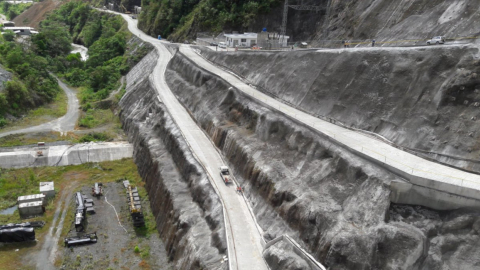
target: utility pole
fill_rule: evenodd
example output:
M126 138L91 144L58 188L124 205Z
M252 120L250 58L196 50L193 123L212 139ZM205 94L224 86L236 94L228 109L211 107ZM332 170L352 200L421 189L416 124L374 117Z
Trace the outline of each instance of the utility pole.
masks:
M283 40L286 34L287 22L288 12L288 8L291 8L297 10L316 11L316 12L325 10L325 7L321 6L308 5L304 5L303 0L301 1L300 5L289 5L288 0L285 0L284 7L282 22L282 25L280 31L281 39Z

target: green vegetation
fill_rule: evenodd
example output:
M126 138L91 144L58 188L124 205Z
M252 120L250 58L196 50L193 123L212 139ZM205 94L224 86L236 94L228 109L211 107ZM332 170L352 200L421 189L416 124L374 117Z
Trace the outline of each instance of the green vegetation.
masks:
M12 4L3 1L0 5L0 13L6 15L7 19L11 20L13 19L27 9L33 4L29 3L13 4Z
M7 131L21 128L25 127L38 125L52 120L56 118L60 117L66 114L67 110L68 101L65 92L60 91L57 95L52 102L27 112L22 118L13 122L9 122L4 125L3 131Z
M193 35L197 32L207 31L219 33L225 28L239 30L246 29L255 22L256 17L261 14L266 14L274 7L279 5L284 2L280 0L239 0L235 1L215 0L176 0L172 1L166 0L142 0L142 6L143 12L139 19L139 27L154 36L159 34L163 36L177 41L194 37Z
M87 142L106 141L110 140L111 138L108 134L104 133L97 133L93 132L95 133L90 133L84 136L79 139L79 142L83 143Z
M9 37L3 35L0 38L0 63L13 73L13 78L5 84L4 90L0 92L0 127L6 126L7 122L4 117L7 113L12 115L17 116L26 112L30 109L53 101L60 91L60 89L55 78L48 73L47 68L48 63L45 58L36 54L34 50L29 46L11 41Z
M33 145L37 144L37 142L41 141L46 143L58 141L64 141L77 142L79 137L69 132L66 136L61 136L60 132L43 132L45 133L27 134L16 134L7 136L0 138L0 147L10 147L22 145Z
M129 71L125 55L129 35L124 27L125 23L121 17L110 14L99 12L90 8L88 3L75 1L66 3L56 10L41 23L41 34L45 33L43 29L52 25L64 25L67 33L60 32L63 39L84 44L89 50L89 57L86 62L82 62L79 54L51 54L50 36L42 37L39 33L33 42L37 45L38 53L51 56L50 64L55 72L65 78L67 82L73 86L83 86L80 94L82 104L107 98L110 92L116 85L120 77Z

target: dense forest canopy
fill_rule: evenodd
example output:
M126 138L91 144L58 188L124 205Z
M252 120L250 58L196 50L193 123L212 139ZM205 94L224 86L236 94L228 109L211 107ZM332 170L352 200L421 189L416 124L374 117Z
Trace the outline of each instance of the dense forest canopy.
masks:
M142 11L139 21L139 27L151 35L161 35L176 40L180 40L186 38L192 38L195 32L200 32L205 31L215 33L221 32L226 28L241 30L254 23L259 14L266 14L270 12L271 8L279 6L284 1L278 0L142 0Z

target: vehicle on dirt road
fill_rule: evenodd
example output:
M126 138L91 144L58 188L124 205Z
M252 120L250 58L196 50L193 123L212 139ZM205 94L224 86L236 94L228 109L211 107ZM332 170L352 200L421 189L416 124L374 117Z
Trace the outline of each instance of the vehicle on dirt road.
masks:
M429 45L436 44L436 45L440 44L444 44L445 42L445 37L443 36L436 36L434 37L426 42L428 46Z
M229 171L229 168L226 166L220 166L220 175L225 184L227 184L231 183Z

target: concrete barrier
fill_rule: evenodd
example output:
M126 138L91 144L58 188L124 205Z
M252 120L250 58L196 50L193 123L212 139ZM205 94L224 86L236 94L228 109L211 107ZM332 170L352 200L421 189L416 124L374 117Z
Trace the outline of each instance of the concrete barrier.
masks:
M77 165L90 162L97 162L117 160L125 158L131 158L133 155L133 146L126 142L104 142L102 143L91 143L71 145L53 146L43 148L40 150L35 147L28 149L23 148L9 152L4 152L0 153L0 168L19 168L30 167L53 166L58 166Z

